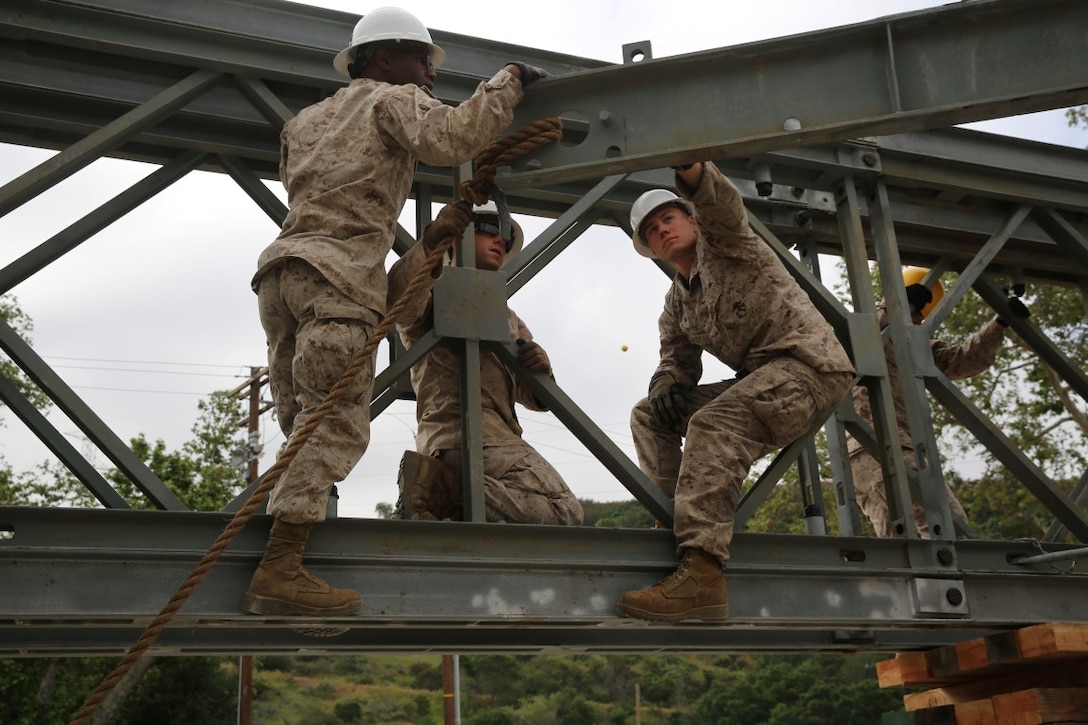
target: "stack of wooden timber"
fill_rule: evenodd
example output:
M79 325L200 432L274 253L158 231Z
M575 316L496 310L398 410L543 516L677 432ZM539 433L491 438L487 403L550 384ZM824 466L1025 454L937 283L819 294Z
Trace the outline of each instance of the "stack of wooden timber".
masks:
M880 687L903 687L910 691L904 696L905 713L885 714L882 725L1088 725L1088 624L1047 623L1000 633L924 652L904 652L892 659L876 663Z

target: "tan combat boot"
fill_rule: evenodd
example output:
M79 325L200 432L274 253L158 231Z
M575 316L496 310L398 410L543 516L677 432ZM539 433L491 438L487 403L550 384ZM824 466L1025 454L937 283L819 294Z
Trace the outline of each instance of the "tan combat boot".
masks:
M305 570L300 564L313 524L292 524L275 518L264 555L252 579L244 600L243 610L254 614L275 615L327 616L353 614L361 609L361 597L355 590L334 588Z
M720 561L699 549L686 549L678 570L661 582L647 589L628 592L621 597L618 604L618 612L622 616L654 621L673 622L688 619L698 619L708 621L725 620L728 615L728 595Z
M463 516L462 494L460 474L438 458L421 455L414 451L405 451L400 463L398 474L398 484L399 496L393 517L401 519L440 520L461 520Z

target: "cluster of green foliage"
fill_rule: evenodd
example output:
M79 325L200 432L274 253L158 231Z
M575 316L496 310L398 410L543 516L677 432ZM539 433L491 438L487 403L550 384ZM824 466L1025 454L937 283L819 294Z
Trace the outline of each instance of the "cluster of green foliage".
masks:
M1088 106L1080 106L1066 109L1066 115L1068 123L1070 127L1083 127L1088 131Z
M879 689L874 667L881 655L750 656L658 655L631 656L575 655L461 655L460 664L459 708L464 725L597 725L631 723L637 714L644 725L671 725L691 722L738 725L872 725L885 713L902 710L901 692ZM443 684L441 656L380 655L336 657L259 657L254 680L254 720L326 725L352 723L437 725L443 722Z

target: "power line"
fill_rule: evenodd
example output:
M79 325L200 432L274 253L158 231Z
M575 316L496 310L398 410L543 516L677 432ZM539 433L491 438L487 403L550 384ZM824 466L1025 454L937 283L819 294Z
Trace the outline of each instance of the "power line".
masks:
M174 366L209 367L228 368L233 370L249 367L244 365L215 364L165 361L125 360L111 359L74 357L43 355L43 359L76 361L83 362L116 363L121 364L173 365Z
M158 374L165 375L178 375L223 378L224 377L242 377L242 374L212 373L185 372L172 370L156 370L125 368L113 368L90 366L68 365L53 365L54 368L113 372Z

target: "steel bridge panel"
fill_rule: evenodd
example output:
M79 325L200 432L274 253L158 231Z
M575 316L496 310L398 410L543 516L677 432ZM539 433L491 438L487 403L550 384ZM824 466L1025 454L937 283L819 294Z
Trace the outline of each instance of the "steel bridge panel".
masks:
M654 582L675 567L671 535L667 531L522 526L352 519L329 521L315 532L308 560L314 573L363 593L363 612L357 617L317 619L317 625L385 632L382 646L365 637L362 649L441 647L448 636L471 648L472 632L436 634L443 629L519 631L521 646L542 649L556 645L555 632L566 630L585 647L596 646L580 635L600 633L600 647L636 650L668 647L674 627L650 626L615 617L615 603L622 592ZM768 639L745 639L734 646L811 647L811 631L855 630L851 649L873 648L882 631L909 630L923 641L946 628L976 631L1044 621L1084 621L1088 613L1080 604L1088 590L1088 575L1074 563L1059 570L1048 565L1016 566L1009 560L1038 552L1029 542L937 542L741 534L735 539L729 573L732 615L725 626L677 625L704 629L707 647L729 648L729 633L743 627L764 630ZM45 642L49 630L82 631L72 640L80 647L114 647L116 630L147 624L163 605L162 594L177 588L228 519L226 514L0 508L0 528L11 535L0 540L0 566L6 585L0 593L0 652L27 637ZM268 517L258 517L239 536L171 623L171 629L189 630L193 647L227 647L240 652L250 644L239 630L268 626L271 647L282 646L282 630L314 620L240 615L238 604L267 537ZM627 637L638 630L644 639Z
M1022 267L1029 278L1077 284L1085 278L1083 239L1088 236L1088 152L952 129L848 140L851 135L885 133L1082 102L1088 87L1088 4L1064 0L977 0L828 31L624 66L438 32L434 39L449 52L436 94L455 103L512 56L545 67L556 76L538 84L518 111L518 120L572 110L568 145L542 150L540 171L499 175L514 210L557 219L588 194L601 177L632 169L585 216L615 224L640 192L673 181L661 167L696 153L723 156L722 168L739 181L754 217L786 242L815 240L822 252L843 253L832 196L845 179L887 188L886 220L895 228L900 257L906 262L968 264L1009 215L1009 203L1048 207L1032 216L1060 235L1052 241L1035 220L1021 226L993 261L993 268ZM648 585L676 568L669 532L358 520L329 521L315 533L310 560L316 572L364 593L364 615L327 622L351 627L342 637L319 641L291 630L301 622L240 615L240 598L267 538L267 518L249 524L153 649L154 654L347 653L370 651L888 651L945 644L998 629L1051 620L1084 621L1085 567L1009 564L1037 550L1029 542L936 542L738 534L729 571L733 618L725 625L644 625L614 617L614 602L624 590ZM227 155L199 166L247 180L277 176L277 115L311 103L344 83L328 64L357 17L273 0L178 1L149 8L145 0L9 0L0 11L0 140L61 149L72 146L197 71L225 74L223 82L109 154L167 165L186 151ZM131 644L228 520L225 515L175 512L0 509L0 656L118 654ZM419 167L417 179L440 202L454 189L450 170ZM706 113L684 128L663 119L667 98L688 100ZM770 200L756 195L748 182L758 161L770 164L777 191ZM783 115L798 114L801 130L782 134ZM873 258L869 223L858 240Z
M666 166L706 158L743 156L867 135L882 135L1074 105L1088 100L1088 6L1071 0L978 0L824 31L588 72L573 77L542 81L515 110L515 126L561 113L585 122L583 142L540 148L506 180L511 187L519 188ZM1003 85L1009 75L1015 79L1009 87Z

